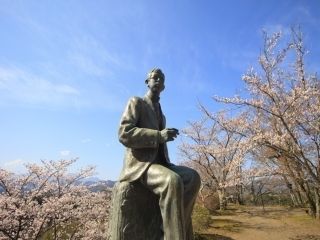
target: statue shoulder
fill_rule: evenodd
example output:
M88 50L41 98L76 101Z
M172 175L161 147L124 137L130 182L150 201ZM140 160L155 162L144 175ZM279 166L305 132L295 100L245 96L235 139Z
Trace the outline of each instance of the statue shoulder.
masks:
M130 104L141 104L143 101L144 100L140 97L134 96L130 98L128 102Z

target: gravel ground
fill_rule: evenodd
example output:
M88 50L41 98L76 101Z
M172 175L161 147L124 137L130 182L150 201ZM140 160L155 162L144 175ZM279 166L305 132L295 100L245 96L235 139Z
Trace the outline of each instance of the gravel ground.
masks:
M261 207L242 207L232 206L222 214L217 213L212 216L213 221L210 228L204 233L198 236L196 240L276 240L320 240L320 220L316 220L307 215L303 209L291 209L283 207L265 207L264 209Z

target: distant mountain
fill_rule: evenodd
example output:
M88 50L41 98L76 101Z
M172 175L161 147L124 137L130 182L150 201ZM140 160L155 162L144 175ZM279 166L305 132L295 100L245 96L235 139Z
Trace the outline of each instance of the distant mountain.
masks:
M116 182L117 181L107 180L102 180L96 177L89 177L91 178L86 178L81 180L76 183L76 185L83 185L89 188L91 191L96 192L107 190L111 190L115 184ZM34 187L30 185L25 187L24 190L29 190L33 188ZM5 191L3 187L0 184L0 194L4 192Z
M82 184L88 187L91 191L96 192L107 190L110 190L115 185L116 181L106 180L102 180L96 177L89 177L91 178L86 178L81 180L81 184Z
M90 178L85 178L80 181L83 184L87 186L93 185L96 184L100 184L105 185L112 188L116 182L117 181L107 180L101 180L100 178L96 177L88 177Z
M115 184L117 181L107 180L105 181L104 181L106 185L112 188Z
M89 181L96 182L101 181L101 179L97 177L87 177L81 180L84 181Z

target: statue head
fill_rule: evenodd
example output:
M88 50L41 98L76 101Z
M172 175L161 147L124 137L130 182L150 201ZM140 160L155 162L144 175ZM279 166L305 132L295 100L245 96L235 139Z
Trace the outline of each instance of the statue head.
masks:
M160 68L154 68L150 70L147 75L147 79L145 81L147 84L148 79L152 78L155 74L156 75L160 76L164 79L165 79L165 75L164 74Z
M146 78L145 82L148 86L148 87L151 91L159 94L160 92L164 90L165 86L164 83L165 79L165 75L164 74L160 68L153 68L147 75L147 80Z

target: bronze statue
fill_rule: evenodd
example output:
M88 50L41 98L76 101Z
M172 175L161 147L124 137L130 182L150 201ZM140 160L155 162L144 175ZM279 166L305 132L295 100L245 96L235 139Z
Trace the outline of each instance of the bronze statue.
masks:
M200 185L200 177L196 171L188 167L175 165L170 162L166 143L175 139L180 132L174 128L166 128L166 122L159 102L160 94L164 89L165 76L160 69L156 68L150 71L145 82L149 88L144 98L136 97L132 97L129 101L121 118L119 130L119 140L126 148L124 164L120 177L120 183L125 181L131 183L138 182L157 196L161 214L162 224L163 238L166 240L189 240L193 239L193 234L191 216L194 204Z

